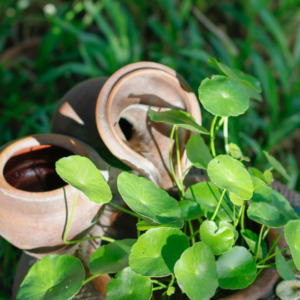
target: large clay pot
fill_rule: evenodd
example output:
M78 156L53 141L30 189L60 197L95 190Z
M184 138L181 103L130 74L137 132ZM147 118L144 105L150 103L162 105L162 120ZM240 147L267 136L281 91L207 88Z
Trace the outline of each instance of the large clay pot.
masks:
M73 155L80 155L90 158L99 169L106 173L108 166L90 146L76 139L61 135L47 134L41 134L20 139L0 148L0 234L11 243L17 247L23 249L32 256L39 258L50 253L63 253L71 250L61 241L66 226L67 220L70 216L76 189L62 181L55 171L55 162L62 157ZM89 201L83 193L79 192L78 200L73 221L68 238L72 239L81 237L87 234L98 220L104 206Z
M51 132L56 133L63 133L83 140L94 147L104 159L106 159L107 149L116 157L131 168L136 170L157 185L165 189L171 188L173 184L169 168L169 137L172 126L161 123L154 123L149 119L148 112L150 108L155 110L166 109L178 109L186 111L192 115L199 124L201 124L201 117L200 108L196 96L183 78L173 70L160 64L148 62L140 62L123 67L107 79L103 78L98 78L84 82L74 88L63 98L54 114ZM185 146L192 132L180 130L179 135L181 151L181 167L183 171L189 166L186 157ZM174 155L174 163L176 166L175 150Z

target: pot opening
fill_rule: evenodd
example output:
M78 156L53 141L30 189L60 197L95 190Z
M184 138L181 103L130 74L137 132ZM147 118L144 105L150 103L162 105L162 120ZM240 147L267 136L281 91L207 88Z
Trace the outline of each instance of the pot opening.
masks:
M134 129L133 130L133 125L126 119L121 117L119 121L119 124L120 128L124 135L127 141L129 141L132 137Z
M9 184L17 189L29 192L45 192L57 189L67 185L58 175L55 170L55 162L61 158L72 155L74 154L70 151L60 147L49 145L43 145L34 147L20 151L9 159L6 164L3 171L4 177Z

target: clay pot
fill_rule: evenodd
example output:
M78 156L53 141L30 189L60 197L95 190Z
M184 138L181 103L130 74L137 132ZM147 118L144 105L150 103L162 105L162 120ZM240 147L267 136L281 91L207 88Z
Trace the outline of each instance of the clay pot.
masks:
M62 157L73 155L80 155L90 158L99 169L105 172L108 166L91 147L76 139L61 135L47 134L41 134L20 139L2 147L0 151L0 234L11 243L17 247L23 249L32 256L40 258L49 253L70 253L76 245L68 247L63 243L62 238L66 225L67 220L70 216L76 189L62 181L55 171L55 162ZM104 206L89 201L83 193L79 192L78 200L73 221L68 238L69 239L84 237L98 220Z
M56 133L64 133L83 140L94 147L104 159L114 166L112 161L107 160L105 145L109 152L131 168L136 170L160 187L167 189L171 188L173 184L169 169L169 138L172 126L161 123L154 123L149 119L148 112L150 108L155 110L168 109L178 109L186 111L192 115L199 124L201 124L201 117L200 108L196 96L184 79L173 70L160 64L148 62L140 62L123 67L107 79L101 78L86 81L75 87L63 98L54 114L51 132ZM185 146L192 132L181 129L179 133L181 158L181 167L183 171L189 166L186 157ZM175 145L173 145L174 162L176 166L175 151Z

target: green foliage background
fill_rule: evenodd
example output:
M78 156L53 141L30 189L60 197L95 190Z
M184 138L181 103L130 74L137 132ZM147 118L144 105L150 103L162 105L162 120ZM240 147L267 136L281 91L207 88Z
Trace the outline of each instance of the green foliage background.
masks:
M89 1L1 0L0 8L0 145L19 137L34 133L49 132L51 116L59 99L77 83L92 77L109 76L126 64L144 60L162 63L174 69L185 78L196 92L202 80L219 71L206 61L212 56L231 67L237 68L258 77L263 86L263 103L251 101L250 108L245 115L230 119L230 141L240 145L244 154L250 157L258 168L268 168L268 163L264 157L262 150L266 150L277 157L287 169L292 179L287 185L300 191L299 169L300 163L300 99L300 0L294 0L152 0L109 0ZM9 299L18 253L2 238L0 248L0 299ZM206 113L203 113L203 125L207 128L212 118ZM284 178L278 178L284 182Z

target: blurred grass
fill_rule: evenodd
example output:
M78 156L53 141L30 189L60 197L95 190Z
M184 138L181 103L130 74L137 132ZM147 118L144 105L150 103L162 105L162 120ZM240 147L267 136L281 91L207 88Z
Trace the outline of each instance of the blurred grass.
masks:
M259 78L263 87L263 103L251 102L249 111L243 116L230 119L230 140L240 145L257 167L265 169L268 165L262 153L262 149L266 149L280 160L287 169L292 178L288 185L300 191L299 169L300 165L300 153L297 148L300 142L300 0L236 0L212 1L198 0L156 0L152 1L140 0L63 1L21 0L1 0L0 8L0 145L19 137L34 133L49 132L51 116L59 99L75 84L90 77L109 76L124 65L143 60L155 61L173 68L185 78L196 92L201 80L217 71L207 61L211 55L231 67L239 68ZM1 262L0 297L9 297L18 252L14 251L6 241L2 239L0 248ZM203 122L208 128L211 116L203 112ZM219 148L224 146L220 143Z

